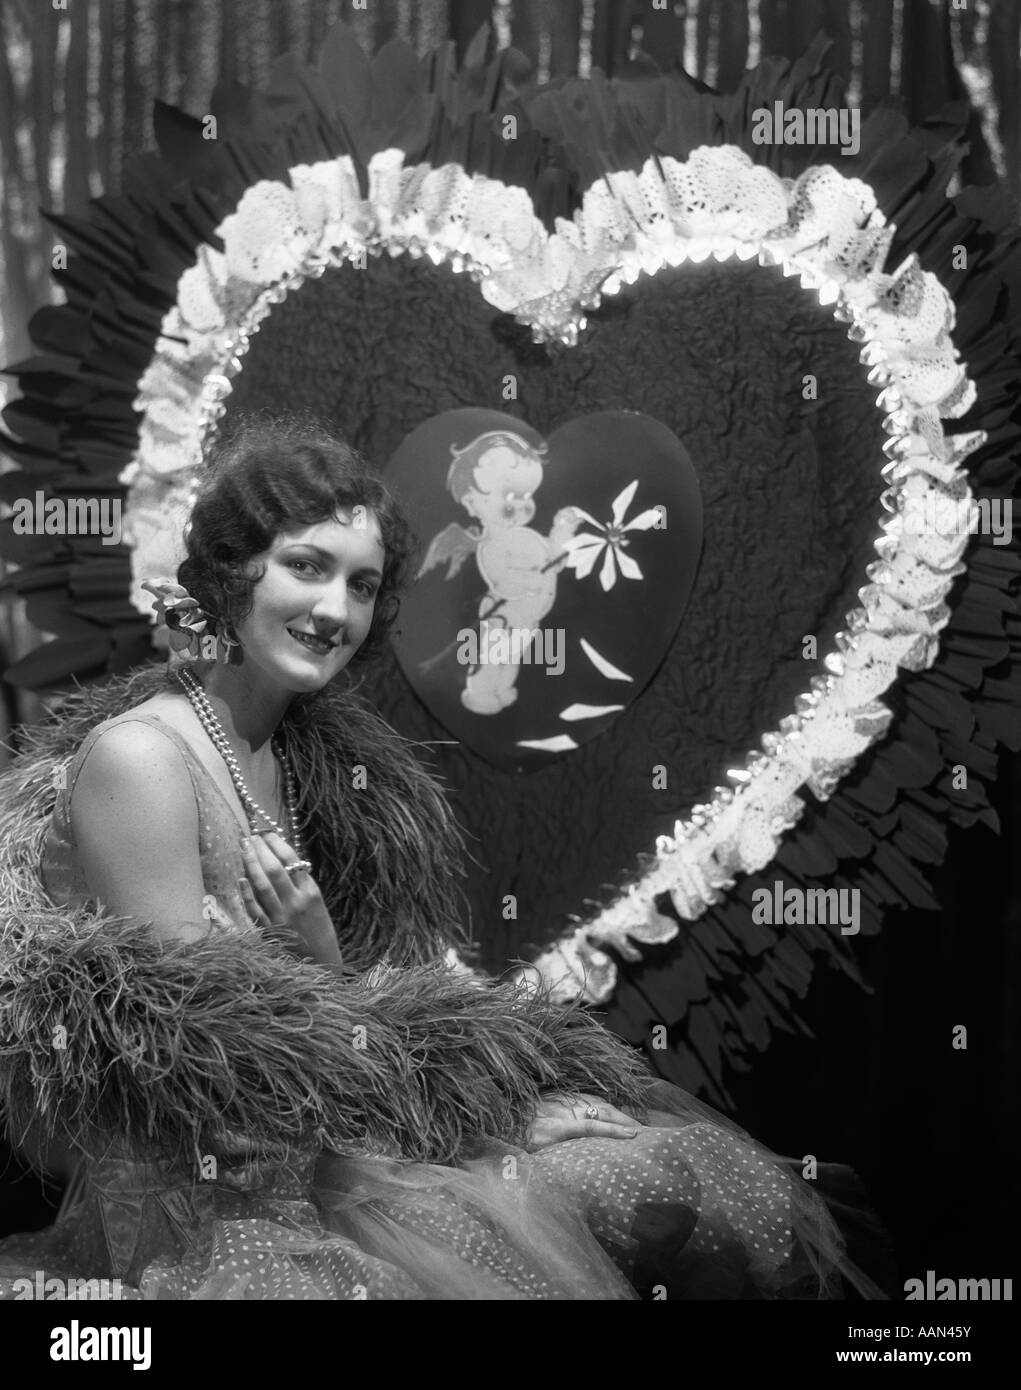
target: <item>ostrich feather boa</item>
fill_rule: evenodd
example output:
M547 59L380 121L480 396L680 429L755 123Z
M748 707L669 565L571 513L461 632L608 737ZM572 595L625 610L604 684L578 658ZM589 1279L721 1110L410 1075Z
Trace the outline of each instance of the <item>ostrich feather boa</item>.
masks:
M356 693L335 684L313 696L298 696L292 703L280 729L294 768L299 791L298 809L319 885L338 934L346 963L361 970L386 957L391 964L421 963L438 958L448 947L466 944L456 880L463 875L464 842L437 780L414 756L411 742L396 732ZM55 796L51 778L56 767L72 757L91 729L168 688L179 688L164 666L149 664L100 685L81 688L63 699L50 722L22 730L23 753L1 781L0 825L22 846L22 862L35 865ZM355 768L366 769L357 787L353 785ZM21 810L32 824L22 826Z
M271 1143L321 1144L341 1154L375 1152L425 1161L448 1162L483 1134L521 1143L536 1101L543 1090L591 1091L640 1112L651 1081L637 1056L583 1011L505 984L456 975L435 957L459 936L453 886L461 840L438 783L415 759L408 744L350 692L326 692L294 705L282 729L299 781L309 843L346 957L359 971L344 979L289 956L252 929L191 943L160 941L146 923L96 909L53 905L38 877L39 854L54 800L54 774L94 725L140 703L162 687L166 673L150 666L69 696L49 722L24 731L22 751L0 779L0 1104L15 1139L33 1127L46 1139L78 1143L96 1129L163 1156L215 1151L225 1132ZM350 791L353 764L367 767L366 789Z

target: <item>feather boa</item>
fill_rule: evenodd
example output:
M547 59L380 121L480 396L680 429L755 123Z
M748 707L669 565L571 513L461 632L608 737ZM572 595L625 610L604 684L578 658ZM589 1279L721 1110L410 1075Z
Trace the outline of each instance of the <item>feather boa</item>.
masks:
M464 873L465 844L436 777L425 769L412 752L413 742L399 735L358 695L336 683L315 695L295 698L280 728L300 788L298 810L317 880L335 926L346 963L360 971L385 958L392 964L422 963L439 958L449 946L466 946L457 881ZM50 722L20 730L22 753L0 780L0 829L5 837L1 875L12 853L22 864L35 865L55 798L52 782L53 768L72 757L92 727L177 684L162 665L147 665L100 685L83 687L60 701ZM364 786L354 787L352 771L364 767Z
M70 696L49 723L24 731L24 749L0 779L0 1104L15 1137L34 1126L45 1139L82 1144L96 1130L121 1136L139 1150L167 1157L214 1152L226 1131L268 1143L323 1145L341 1154L376 1153L448 1163L481 1135L520 1144L541 1091L590 1091L640 1113L652 1081L637 1056L585 1012L505 984L457 975L433 957L457 935L452 884L460 838L437 783L416 761L406 742L349 693L322 692L290 712L283 731L298 774L309 832L330 910L347 912L339 931L345 952L374 967L345 980L286 954L254 930L216 934L198 943L161 942L145 923L85 907L55 907L38 879L39 853L54 799L53 773L95 724L141 702L162 686L163 670L146 668ZM347 795L353 763L367 767L366 788Z

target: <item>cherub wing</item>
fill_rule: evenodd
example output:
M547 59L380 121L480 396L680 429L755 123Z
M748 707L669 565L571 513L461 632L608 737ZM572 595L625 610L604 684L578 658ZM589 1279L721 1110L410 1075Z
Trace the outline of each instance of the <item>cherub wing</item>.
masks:
M475 530L467 530L457 522L451 522L433 538L416 577L419 578L430 570L445 562L449 565L445 578L449 580L456 575L467 557L475 553L481 534Z

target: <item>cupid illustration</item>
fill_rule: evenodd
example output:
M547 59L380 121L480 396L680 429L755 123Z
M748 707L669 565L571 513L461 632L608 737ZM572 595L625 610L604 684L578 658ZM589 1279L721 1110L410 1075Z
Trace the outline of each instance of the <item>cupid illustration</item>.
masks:
M611 522L602 524L579 506L567 506L556 512L548 537L529 526L537 510L533 498L544 477L546 445L533 446L514 432L498 430L482 433L461 449L451 445L452 459L445 482L449 492L478 523L468 528L452 521L432 539L417 577L446 562L448 581L458 573L468 556L473 554L487 590L477 608L485 653L494 628L515 639L498 644L502 655L493 659L484 655L468 669L460 700L469 711L490 716L516 702L518 667L528 661L529 644L543 635L535 627L555 603L559 575L566 567L579 581L596 571L604 594L613 588L618 578L641 581L644 577L638 564L624 552L629 544L627 533L660 527L663 509L652 506L626 522L625 516L638 488L638 479L631 481L613 501ZM581 640L582 651L602 675L614 679L631 679L600 656L588 642ZM596 533L574 534L584 522Z
M562 508L555 516L548 537L529 526L537 510L532 496L543 481L545 445L532 447L524 438L507 431L491 431L481 434L461 449L451 446L452 459L446 481L449 492L479 524L466 528L452 521L433 538L417 577L446 562L448 581L458 573L467 557L473 554L487 591L479 603L478 615L484 637L497 626L509 633L532 633L556 600L558 574L571 557L565 546L585 516L577 507ZM489 716L516 702L516 684L523 655L521 641L509 644L512 654L507 661L483 662L469 668L461 698L466 709Z

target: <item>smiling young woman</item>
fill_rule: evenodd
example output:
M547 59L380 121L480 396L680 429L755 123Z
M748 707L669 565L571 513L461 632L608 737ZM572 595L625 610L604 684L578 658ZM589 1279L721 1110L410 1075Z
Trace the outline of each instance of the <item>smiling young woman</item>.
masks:
M316 905L313 958L339 966L335 933L310 874L299 871L287 821L286 770L274 737L294 699L320 692L358 656L371 657L396 614L395 589L406 571L411 535L379 483L344 444L305 426L259 423L243 428L215 460L192 513L179 580L200 606L214 632L230 637L231 662L196 661L160 692L99 728L79 766L68 814L78 876L98 902L151 919L160 934L192 939L209 931L209 897L233 920L249 918L274 931L293 930L297 919L309 925L309 898ZM186 759L191 754L238 821L243 875L211 892L202 874L198 814ZM60 878L60 852L45 855L52 876ZM275 893L269 876L288 874ZM187 742L187 753L171 738L174 731Z
M195 660L77 694L0 786L0 811L16 848L45 821L39 883L6 875L17 925L5 929L6 990L0 997L1 1097L15 1132L38 1118L84 1156L77 1181L51 1230L0 1241L0 1296L14 1297L29 1271L120 1278L126 1298L636 1299L841 1297L847 1281L866 1298L883 1294L851 1264L827 1207L795 1169L689 1095L646 1074L636 1055L578 1007L558 1007L541 993L451 969L445 953L465 940L454 882L465 846L437 783L402 740L340 678L382 649L412 569L413 537L389 493L346 446L315 426L258 421L215 457L192 514L176 600L229 659ZM42 793L62 750L72 754L55 799Z

